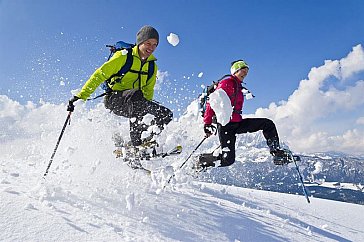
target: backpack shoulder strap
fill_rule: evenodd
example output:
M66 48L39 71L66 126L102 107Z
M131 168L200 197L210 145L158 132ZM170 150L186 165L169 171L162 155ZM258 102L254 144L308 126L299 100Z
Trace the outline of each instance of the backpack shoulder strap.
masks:
M153 75L155 67L155 61L153 60L154 61L149 61L148 71L147 80L148 81Z
M218 82L222 81L223 80L229 78L227 77L232 77L232 75L228 74L225 75L218 80Z
M122 77L123 76L130 70L133 63L132 49L128 49L126 61L125 63L118 72L118 75Z

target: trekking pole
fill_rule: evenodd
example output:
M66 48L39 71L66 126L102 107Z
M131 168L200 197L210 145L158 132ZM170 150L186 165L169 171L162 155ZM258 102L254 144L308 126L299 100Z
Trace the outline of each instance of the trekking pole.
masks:
M57 150L62 137L67 125L68 122L70 125L70 119L72 112L73 111L69 111L68 115L62 129L59 137L54 150L52 155L51 156L49 163L45 172L43 176L44 179L48 173L50 167L53 161L53 159L55 155Z
M183 169L181 168L186 164L189 159L194 153L202 144L208 137L206 135L202 140L197 146L191 153L185 161L180 165L179 169ZM175 178L175 174L174 174L172 175L171 175L167 182L164 186L163 189L167 186L167 183L168 185L174 176Z
M297 173L298 171L299 178L301 182L302 188L306 199L308 203L310 203L310 199L309 198L308 193L304 184L304 182L302 176L300 172L297 164L295 160L294 162L296 167Z
M310 203L310 201L308 193L304 184L304 182L300 171L295 159L294 158L292 154L290 154L291 158L293 161L295 165L295 167L299 176L299 177L303 191L305 197L308 203Z

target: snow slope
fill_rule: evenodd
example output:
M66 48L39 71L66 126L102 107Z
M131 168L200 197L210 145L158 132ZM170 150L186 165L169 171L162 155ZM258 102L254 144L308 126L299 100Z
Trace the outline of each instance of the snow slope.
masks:
M118 130L127 140L128 136L128 123L126 119L116 117L105 110L101 104L89 111L79 102L71 120L71 125L67 126L65 133L46 179L43 176L66 116L65 105L54 105L47 103L21 105L4 96L0 96L0 125L1 129L0 164L0 241L283 241L361 241L364 237L364 229L360 222L364 219L364 206L355 204L320 199L311 197L311 204L307 204L303 196L247 189L230 185L207 183L187 175L188 169L176 173L176 177L166 189L161 190L171 174L171 166L178 167L201 140L203 136L201 124L197 119L198 115L193 105L189 106L185 115L171 123L159 140L162 145L160 149L166 150L177 143L181 143L185 150L180 156L149 161L144 164L155 172L150 177L142 172L132 170L112 155L113 145L111 135ZM249 137L245 139L246 147L238 155L239 163L233 165L231 169L253 158L257 165L270 162L267 149ZM217 143L216 138L210 138L201 147L201 151L211 150ZM234 173L217 173L215 178L221 182L225 177ZM203 175L211 178L212 172ZM239 179L237 176L228 179Z
M24 179L27 175L8 171L6 181L1 183L1 217L0 224L2 231L0 237L2 241L141 241L280 241L284 240L299 241L362 241L364 234L362 223L364 206L312 198L312 204L307 204L303 198L295 195L253 190L216 184L202 183L187 186L181 185L157 195L145 179L144 174L120 175L104 179L104 183L98 186L76 185L69 187L62 184L46 184L35 186L34 179ZM135 185L142 180L144 184ZM133 185L125 184L132 181Z

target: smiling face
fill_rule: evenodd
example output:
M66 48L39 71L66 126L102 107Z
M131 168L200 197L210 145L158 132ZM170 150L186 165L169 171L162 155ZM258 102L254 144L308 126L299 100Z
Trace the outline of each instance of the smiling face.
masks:
M249 68L243 68L241 69L234 73L234 74L238 79L242 81L247 75L249 71Z
M138 46L139 56L140 56L142 60L146 60L155 50L157 48L158 42L156 39L149 39L145 41Z

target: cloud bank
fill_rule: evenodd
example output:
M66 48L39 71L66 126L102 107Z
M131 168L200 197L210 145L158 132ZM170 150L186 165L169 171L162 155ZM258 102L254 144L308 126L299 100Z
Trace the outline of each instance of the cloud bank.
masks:
M299 86L287 100L276 103L271 103L268 108L258 108L254 116L263 117L270 117L276 122L278 129L283 141L287 142L292 149L299 152L312 152L337 151L355 154L364 154L364 123L363 119L364 115L364 81L360 79L360 74L363 74L364 68L364 52L362 45L356 45L347 56L339 60L326 60L322 66L318 67L313 67L308 74L308 79L301 80Z

